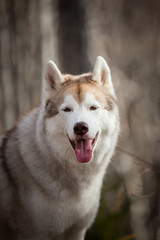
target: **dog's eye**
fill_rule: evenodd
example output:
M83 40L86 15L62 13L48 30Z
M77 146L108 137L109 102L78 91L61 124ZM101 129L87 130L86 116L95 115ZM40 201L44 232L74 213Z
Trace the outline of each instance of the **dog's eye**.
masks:
M94 106L91 106L90 109L92 111L96 110L98 107Z
M63 108L65 109L61 109L65 112L71 112L73 110L71 108L67 107Z

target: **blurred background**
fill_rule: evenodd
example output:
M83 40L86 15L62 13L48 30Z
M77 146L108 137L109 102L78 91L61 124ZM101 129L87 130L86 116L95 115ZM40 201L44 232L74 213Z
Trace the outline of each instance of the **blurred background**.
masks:
M116 152L105 176L100 206L96 221L87 234L86 240L160 240L160 1L154 0L81 0L0 0L0 132L11 127L20 116L40 102L41 94L42 73L46 62L50 59L54 60L63 73L77 74L92 71L97 55L103 56L107 61L111 69L114 85L117 93L121 119L121 132Z

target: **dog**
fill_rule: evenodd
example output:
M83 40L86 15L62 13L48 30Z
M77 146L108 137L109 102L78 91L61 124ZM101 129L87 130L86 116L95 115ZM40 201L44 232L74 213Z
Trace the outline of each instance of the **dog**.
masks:
M62 75L56 64L52 61L47 62L44 73L43 82L42 100L41 105L34 109L19 121L14 128L3 134L0 139L0 240L7 240L84 240L86 232L93 222L98 209L101 189L103 178L107 167L114 152L119 132L119 113L116 101L115 91L112 83L110 70L105 60L99 56L96 60L93 72L76 76L67 74Z

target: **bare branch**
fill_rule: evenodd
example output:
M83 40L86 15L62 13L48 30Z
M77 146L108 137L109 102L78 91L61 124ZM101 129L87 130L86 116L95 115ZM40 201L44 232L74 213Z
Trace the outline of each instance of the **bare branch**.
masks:
M145 165L146 165L151 168L149 169L158 173L160 173L160 168L156 168L158 167L144 160L138 156L133 153L127 151L120 148L117 148L119 152L126 154L133 157L134 158Z
M149 198L155 195L155 194L159 191L155 190L153 192L145 195L137 196L134 194L132 192L130 196L133 198L140 199L142 199Z

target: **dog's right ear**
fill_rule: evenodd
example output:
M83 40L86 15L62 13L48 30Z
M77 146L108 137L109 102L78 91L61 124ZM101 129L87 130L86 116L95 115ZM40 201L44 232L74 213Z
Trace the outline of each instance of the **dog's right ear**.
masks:
M53 94L53 91L58 90L60 86L64 81L64 79L61 73L58 68L54 62L50 60L46 65L46 66L44 74L43 91L43 95L45 98L49 98L50 95Z

